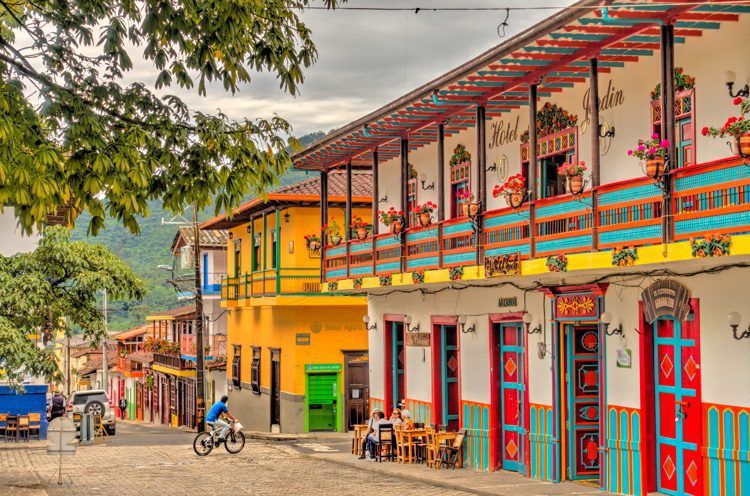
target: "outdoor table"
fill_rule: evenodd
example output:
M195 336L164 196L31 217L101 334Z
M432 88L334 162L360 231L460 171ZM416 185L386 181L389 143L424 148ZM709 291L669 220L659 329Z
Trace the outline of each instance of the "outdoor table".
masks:
M362 443L368 429L368 424L356 424L352 427L354 428L353 435L353 439L352 454L357 455L362 455Z
M434 469L440 469L439 457L440 455L440 447L444 445L452 445L452 441L457 437L458 432L435 432L433 435L433 447L436 459L432 461ZM462 448L458 458L457 467L462 468Z
M424 429L403 430L402 428L401 432L403 443L404 452L403 461L405 463L413 463L416 458L413 450L416 446L416 441L420 441L427 435L427 431Z

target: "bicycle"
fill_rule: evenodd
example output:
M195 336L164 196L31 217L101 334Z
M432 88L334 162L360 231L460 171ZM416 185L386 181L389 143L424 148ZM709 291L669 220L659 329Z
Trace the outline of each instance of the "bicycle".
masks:
M211 432L203 431L197 434L193 443L193 448L197 455L202 456L208 455L214 448L219 446L223 441L226 451L232 454L237 454L244 448L246 440L244 433L240 430L235 428L236 421L231 420L229 431L224 440L219 439L221 428L212 428Z

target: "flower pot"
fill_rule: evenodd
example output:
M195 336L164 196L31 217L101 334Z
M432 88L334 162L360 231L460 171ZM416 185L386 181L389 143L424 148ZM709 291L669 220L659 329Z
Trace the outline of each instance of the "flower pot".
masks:
M478 214L479 210L479 204L477 203L473 203L473 202L468 204L469 211L469 215L470 217L474 217Z
M423 227L427 227L431 224L432 218L431 219L431 215L432 214L424 212L426 213L420 213L419 216L419 221L421 226Z
M461 208L462 216L468 216L469 214L469 203L465 202L461 203Z
M738 148L740 153L743 157L750 156L750 133L744 133L738 137Z
M342 237L340 236L335 236L333 235L329 238L332 245L336 246L340 244L342 240Z
M367 238L368 234L368 229L366 228L357 228L356 231L357 236L359 240L363 240Z
M390 227L392 233L395 234L400 234L402 230L403 226L403 222L400 220L395 220L391 222Z
M569 176L568 184L570 193L574 195L580 194L583 190L583 177L580 175Z
M314 251L319 251L321 247L321 245L320 241L310 241L308 245L309 250Z
M664 175L665 167L665 161L663 157L655 157L657 158L650 159L646 161L646 175L653 179L658 179Z
M505 196L506 201L510 207L515 208L519 208L523 203L524 199L524 195L521 193L513 193Z

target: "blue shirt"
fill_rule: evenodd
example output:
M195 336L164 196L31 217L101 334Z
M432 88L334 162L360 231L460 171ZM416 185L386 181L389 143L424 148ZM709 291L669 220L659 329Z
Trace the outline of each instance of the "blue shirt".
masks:
M229 413L225 403L218 401L211 407L206 417L206 422L215 422L219 417L223 413Z

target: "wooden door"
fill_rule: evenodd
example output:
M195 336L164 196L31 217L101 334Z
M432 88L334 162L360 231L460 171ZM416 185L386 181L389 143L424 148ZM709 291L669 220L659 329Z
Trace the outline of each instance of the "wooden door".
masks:
M271 395L270 416L272 425L280 425L280 408L281 410L280 401L280 352L277 350L271 350Z
M701 422L701 392L699 331L693 321L677 322L671 319L660 319L654 322L654 352L656 455L657 492L673 495L703 495L703 465L700 452L702 431Z
M566 411L568 478L573 480L582 479L598 479L600 474L600 458L599 454L600 436L600 384L599 331L596 326L566 326L566 379L567 405Z
M440 325L440 361L439 365L441 409L440 423L449 431L457 431L459 427L460 397L460 368L457 325Z
M399 405L405 397L405 370L406 366L404 328L403 322L392 322L391 329L392 336L391 339L391 389L392 393L391 400L392 404L391 407L395 407ZM388 409L387 403L384 408Z
M345 383L346 393L345 408L347 425L349 430L353 429L353 425L366 423L368 419L369 389L369 365L368 356L365 351L357 353L347 353L345 356L346 364Z
M136 419L143 422L143 404L144 400L143 389L143 384L139 382L136 385L136 392L135 396L136 404Z
M499 397L499 409L500 441L498 447L501 463L501 469L525 473L524 454L526 442L524 397L525 393L523 363L524 365L523 332L521 323L513 323L499 323L494 325L497 347L499 371L499 389L496 393Z

